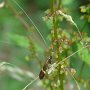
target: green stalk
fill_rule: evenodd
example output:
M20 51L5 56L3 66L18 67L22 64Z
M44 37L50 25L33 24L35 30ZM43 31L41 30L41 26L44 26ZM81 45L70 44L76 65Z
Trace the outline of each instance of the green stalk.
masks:
M58 0L58 8L59 10L62 6L62 4L61 0Z
M57 29L59 28L58 25L59 21L58 23L58 16L56 14L53 18L53 22L54 30L54 39L56 39L56 45L55 46L57 53L58 58L57 59L59 63L61 59L60 56L59 45L58 36ZM63 83L64 75L62 74L60 74L61 69L61 65L59 65L58 71L58 75L60 83L59 90L64 90Z
M58 24L60 23L57 15L56 15L55 19L56 18L54 25L56 26L54 28L55 32L54 30L55 36L55 37L57 40L56 44L57 54L58 58L57 58L60 63L61 57L60 56L59 45L58 36L57 29L59 28ZM59 90L64 90L63 80L64 78L64 74L60 74L61 69L61 65L59 65L58 72L59 81L60 83ZM60 9L61 5L61 0L59 0L58 5L58 9Z
M51 6L51 11L53 14L54 10L54 0L51 0L51 4L50 2Z
M59 28L58 24L61 22L59 22L57 14L56 13L53 17L53 25L54 33L54 37L51 39L53 39L52 42L52 44L54 40L56 40L56 44L54 45L53 43L54 47L55 49L56 47L56 53L58 57L57 59L59 63L61 59L60 55L59 46L58 36L57 29ZM60 84L58 88L58 90L64 90L64 86L63 88L64 84L63 86L64 75L62 74L60 74L61 69L61 65L59 65L58 70L58 76ZM56 1L53 0L51 0L51 12L54 13L54 2ZM58 1L58 4L57 8L60 9L61 5L61 0L58 0L60 1L56 0Z

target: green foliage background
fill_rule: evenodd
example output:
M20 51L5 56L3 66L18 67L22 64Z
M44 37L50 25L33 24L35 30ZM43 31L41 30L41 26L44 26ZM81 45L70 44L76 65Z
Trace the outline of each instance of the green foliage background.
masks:
M30 21L26 16L21 13L23 12L19 10L21 9L11 0L6 0L5 1L6 2L4 7L0 7L0 90L22 90L23 87L29 83L29 82L37 77L42 66L47 58L45 58L49 55L45 55L45 52L47 48L44 42L39 34L35 29ZM45 11L50 8L50 1L48 0L21 0L17 0L18 2L24 9L28 14L37 27L44 38L47 44L48 47L50 44L49 38L50 38L49 34L50 34L50 24L48 21L47 23L43 21L42 17L46 16L45 15ZM62 0L62 6L66 13L72 16L73 20L75 21L79 28L81 32L87 33L85 37L84 35L83 38L85 38L85 40L90 41L89 37L90 35L90 3L89 5L90 1L88 0ZM88 86L85 86L88 81L90 81L90 53L90 48L88 48L89 50L85 49L81 52L76 54L81 55L81 58L76 55L72 57L71 58L70 66L76 69L76 76L80 75L80 78L82 78L82 84L80 84L81 88L81 90L89 90L90 88L90 82ZM51 90L44 87L47 87L41 83L43 81L37 80L30 86L31 89L29 90ZM68 27L66 20L65 22L64 20L61 24L62 29L66 29L67 30L71 28L72 27L71 33L77 30L76 29L76 28L72 26L72 25ZM6 64L2 65L2 62L8 62L12 64L8 65L10 64ZM76 47L72 47L70 48L74 51L76 50ZM27 21L25 25L25 23L26 22L22 23L23 18ZM81 47L78 43L78 47L77 48L80 49ZM4 2L2 1L4 0L1 0L0 3ZM18 14L19 12L20 16L16 14ZM10 2L8 3L7 1L8 1ZM28 30L29 28L30 30L30 31ZM32 50L33 52L33 53L31 52ZM83 6L85 7L80 7Z

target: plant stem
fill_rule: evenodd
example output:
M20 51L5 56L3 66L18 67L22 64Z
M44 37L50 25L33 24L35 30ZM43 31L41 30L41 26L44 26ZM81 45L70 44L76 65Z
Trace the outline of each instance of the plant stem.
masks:
M60 24L57 14L54 14L54 3L56 1L52 0L51 1L51 11L54 15L53 18L53 23L54 37L52 38L53 40L51 41L55 41L55 46L53 43L54 48L56 49L56 53L58 62L60 62L61 58L59 48L58 34L58 31L57 31L59 27L59 22ZM64 90L64 86L63 88L64 85L63 84L64 74L60 74L61 69L61 65L59 65L58 70L57 74L58 72L58 78L60 83L58 89L59 90ZM57 8L60 9L61 5L61 0L58 1L58 0L57 1L58 3L58 4Z
M61 59L60 56L59 46L58 35L57 31L59 27L58 26L58 22L59 24L58 20L58 16L56 14L53 18L53 22L54 30L54 39L56 40L55 44L56 42L55 47L56 47L57 59L59 63ZM64 90L63 86L63 82L64 76L63 74L60 74L61 69L61 65L59 65L58 70L58 74L60 85L59 86L59 90Z
M54 0L51 0L51 11L53 14L54 10Z
M61 0L58 0L58 9L60 9L62 5L62 4Z

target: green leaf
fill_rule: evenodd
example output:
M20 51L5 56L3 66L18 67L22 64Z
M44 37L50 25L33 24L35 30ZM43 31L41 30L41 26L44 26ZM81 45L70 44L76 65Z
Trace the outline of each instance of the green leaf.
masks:
M28 48L29 46L29 40L24 36L16 34L10 33L9 32L8 36L13 43L15 43L15 45L25 48Z
M86 48L84 49L80 52L78 52L78 54L84 62L88 64L90 67L90 53L88 49ZM82 47L79 43L78 45L78 49L80 49Z

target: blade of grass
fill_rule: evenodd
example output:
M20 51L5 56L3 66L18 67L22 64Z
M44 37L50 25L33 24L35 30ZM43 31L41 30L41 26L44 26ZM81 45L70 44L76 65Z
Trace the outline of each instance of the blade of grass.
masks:
M19 4L16 0L12 0L22 11L31 22L32 24L35 28L41 37L47 47L47 44L44 38L37 27L36 26L33 21L26 12Z
M37 75L36 79L33 80L25 86L22 90L25 90L33 83L40 77L38 76Z

